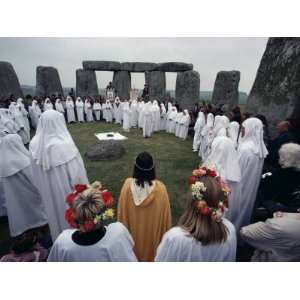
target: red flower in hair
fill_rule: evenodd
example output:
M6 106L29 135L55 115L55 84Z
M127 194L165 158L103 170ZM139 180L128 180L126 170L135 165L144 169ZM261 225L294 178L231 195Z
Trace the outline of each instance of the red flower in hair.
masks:
M70 205L72 205L75 200L77 196L77 193L69 193L71 194L67 195L66 200L66 202Z
M107 191L101 193L102 197L103 200L106 206L111 206L113 203L113 197L111 193Z
M208 215L210 211L210 209L206 206L207 207L203 207L201 210L201 214L204 215Z
M66 210L65 213L65 218L69 225L74 228L77 228L77 225L75 221L75 217L74 210L71 208L70 208Z
M87 189L87 185L83 184L76 184L75 187L76 192L79 193L80 193Z
M83 226L85 231L87 232L93 230L93 229L95 225L93 221L89 220L85 221L85 222Z
M188 179L189 186L190 185L195 184L196 180L197 182L197 177L193 176L189 176Z
M216 177L217 175L217 173L213 170L208 169L207 171L207 175L211 177Z

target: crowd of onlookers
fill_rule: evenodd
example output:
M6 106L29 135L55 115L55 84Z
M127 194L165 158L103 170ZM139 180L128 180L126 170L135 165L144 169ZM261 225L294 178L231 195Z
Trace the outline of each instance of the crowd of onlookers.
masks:
M41 102L34 98L27 110L22 100L13 101L0 114L1 133L0 137L1 163L0 181L1 193L8 218L11 235L14 239L10 254L3 257L1 261L45 261L48 256L48 261L235 261L237 248L247 246L252 249L252 261L292 261L300 259L300 149L293 120L284 120L277 125L278 136L271 140L266 118L262 115L253 116L237 107L230 109L225 105L197 104L191 111L181 110L176 103L152 101L141 99L121 100L116 96L102 103L98 100L76 98L75 103L70 95L64 100L59 97L46 98ZM102 120L122 125L125 132L133 128L142 128L144 137L151 137L152 132L165 131L186 140L188 134L193 135L192 150L201 156L201 165L196 167L187 181L190 186L186 200L186 208L175 227L171 228L170 202L166 186L156 178L154 161L148 152L141 153L135 160L132 177L125 179L118 201L98 182L89 184L83 160L66 127L66 123ZM53 246L45 238L37 228L44 228L47 224L50 229ZM30 125L36 129L35 136L30 140ZM117 201L117 215L112 211ZM23 145L29 143L29 151Z

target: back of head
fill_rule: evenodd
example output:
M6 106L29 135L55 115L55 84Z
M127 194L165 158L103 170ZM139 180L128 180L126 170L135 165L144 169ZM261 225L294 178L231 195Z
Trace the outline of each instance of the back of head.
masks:
M282 145L279 151L279 162L282 168L293 168L298 171L300 171L300 145L298 144L292 143L288 143L283 145Z
M133 177L136 181L137 185L144 187L144 183L146 182L150 185L152 185L152 181L156 178L155 172L155 168L152 156L147 152L142 152L137 156L135 161L133 173Z
M222 217L227 203L228 194L224 191L220 181L216 176L215 172L206 168L202 168L193 171L193 175L189 179L192 177L192 183L190 180L191 187L191 191L189 194L188 204L187 208L181 217L180 217L178 225L182 228L190 233L196 240L201 242L204 245L225 243L228 234L227 229L223 223Z

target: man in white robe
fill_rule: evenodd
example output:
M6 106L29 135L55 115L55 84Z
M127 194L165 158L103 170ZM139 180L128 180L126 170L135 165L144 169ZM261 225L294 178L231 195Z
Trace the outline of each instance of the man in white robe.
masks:
M123 105L123 129L125 132L129 132L131 127L130 110L129 103L126 99Z
M69 96L68 95L66 99L66 103L67 119L68 123L76 122L75 116L74 105L73 99Z
M205 116L203 112L201 110L198 114L198 117L194 126L194 131L193 148L193 152L197 152L199 149L202 139L201 132L204 127L206 123Z
M32 164L32 160L29 151L25 148L19 135L15 134L9 134L3 138L0 144L0 166L1 164L0 175L2 183L5 202L9 223L10 235L13 237L20 235L27 230L45 225L48 223L47 218L40 194L34 183Z
M119 97L116 97L115 101L113 105L114 112L115 118L115 124L122 124L122 116L121 103Z
M86 98L85 101L84 105L84 109L86 116L86 120L87 122L91 122L94 121L93 117L93 113L92 106L90 100L91 99Z
M29 113L31 121L32 126L35 130L37 127L38 121L42 112L38 104L37 100L33 100L32 103L32 104L29 108Z
M152 108L152 104L149 100L145 105L143 112L143 137L147 138L151 137L153 130L153 121Z
M36 133L31 142L29 147L34 160L34 175L43 200L48 218L48 222L53 242L61 232L68 227L64 217L64 214L67 207L65 201L65 197L74 190L74 186L79 183L84 184L88 184L88 179L82 158L66 126L64 117L58 112L53 110L42 113Z
M8 109L2 109L1 107L0 112L0 124L2 125L3 129L6 133L18 133L20 130L20 128L15 121L13 117L13 116Z
M173 105L171 113L169 114L168 121L169 121L168 123L167 132L170 133L175 134L176 120L178 112L177 114L177 108L174 106Z
M56 110L64 115L65 111L65 110L60 99L58 98L57 100L56 98L55 107Z
M241 140L238 149L239 162L241 173L242 197L239 202L238 206L240 207L239 213L235 223L237 229L249 224L251 219L252 213L256 198L257 192L261 177L264 160L268 153L263 140L263 124L258 118L247 118L242 124Z
M251 261L280 262L294 261L299 262L300 260L300 213L283 213L279 212L274 214L274 217L265 221L252 224L242 228L240 231L240 235L242 239L256 249L252 257Z
M113 109L111 104L110 100L106 100L105 111L106 109L106 122L111 123L112 123L113 119L113 115L112 110Z
M30 131L29 122L26 122L25 119L24 113L21 105L17 103L16 108L14 111L14 119L20 129L20 130L18 133L21 137L25 146L26 145L30 142Z
M181 111L179 111L176 116L175 119L175 131L174 133L176 137L179 137L180 129L181 120L183 117L183 112Z
M138 124L138 111L137 100L134 99L131 104L130 108L131 112L131 126L132 128L136 128Z
M143 102L142 100L139 105L139 109L138 112L139 110L138 126L141 130L143 128L144 120L145 104L144 100Z
M162 102L160 105L160 129L161 131L165 131L166 129L167 114L165 106Z
M237 149L238 143L238 139L239 135L240 127L239 123L235 121L231 122L230 123L228 129L228 136L233 142L236 149Z
M187 136L188 136L188 132L191 119L189 113L187 109L186 108L183 112L183 115L179 121L179 132L178 137L184 140L186 140Z
M226 181L231 191L229 198L229 203L227 211L226 209L225 217L235 225L237 232L239 230L237 222L239 219L239 214L241 209L240 205L242 204L243 200L241 181L241 172L239 164L238 155L233 143L228 137L220 136L214 139L210 155L203 164L209 168L215 168L222 179Z
M99 121L100 121L101 114L101 110L102 108L100 103L99 100L96 100L93 105L93 109L95 116L96 120Z
M138 262L133 251L134 242L130 234L127 229L122 223L117 222L106 226L106 232L103 238L94 244L86 246L77 244L73 241L72 236L76 229L72 229L64 230L57 239L52 247L47 261L50 262Z
M154 100L152 105L151 109L153 124L153 132L157 132L160 131L160 109L156 100Z
M206 124L203 128L201 132L201 142L199 150L199 156L201 157L202 161L205 161L209 155L210 153L210 142L209 144L210 138L211 133L212 135L212 131L214 124L214 117L212 113L210 113L207 115L207 119Z
M76 109L78 122L84 122L84 104L81 98L79 97L77 97L75 105L76 105Z

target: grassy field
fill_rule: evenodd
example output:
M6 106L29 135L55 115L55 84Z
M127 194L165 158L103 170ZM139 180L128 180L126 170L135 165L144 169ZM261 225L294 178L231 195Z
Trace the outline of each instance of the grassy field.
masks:
M143 139L141 130L134 129L127 133L122 133L122 129L119 125L109 124L101 122L96 123L70 124L69 128L74 140L80 151L84 160L90 182L97 180L101 181L103 185L111 191L117 200L123 183L126 178L132 176L133 165L136 157L141 151L147 151L153 156L156 167L156 174L158 179L165 183L169 194L172 210L173 222L175 224L182 211L185 206L183 202L184 195L188 189L187 178L191 172L200 162L198 155L192 152L192 139L190 136L185 142L165 132L153 134L151 138L147 139ZM85 158L85 153L89 147L98 142L93 133L109 132L110 131L117 131L129 138L123 142L126 149L126 154L121 158L116 160L93 162Z

